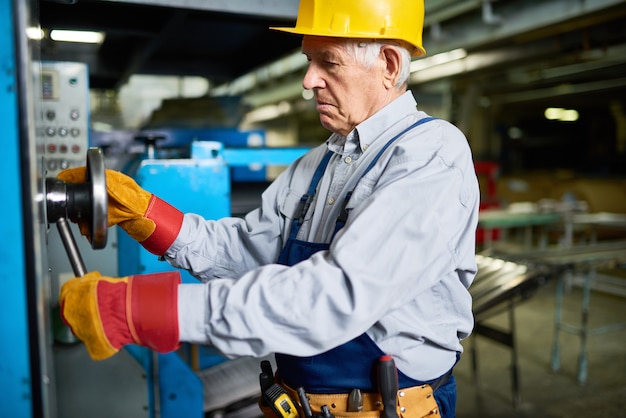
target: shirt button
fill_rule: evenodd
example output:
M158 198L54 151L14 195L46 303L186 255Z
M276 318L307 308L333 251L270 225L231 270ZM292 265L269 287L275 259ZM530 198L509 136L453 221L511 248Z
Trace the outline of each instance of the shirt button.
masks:
M363 149L366 150L367 150L369 146L370 145L366 144L364 146L363 144Z
M350 164L352 162L352 158L349 156L344 159L345 163Z
M327 202L329 205L333 205L335 202L335 198L331 197L332 198L329 198Z

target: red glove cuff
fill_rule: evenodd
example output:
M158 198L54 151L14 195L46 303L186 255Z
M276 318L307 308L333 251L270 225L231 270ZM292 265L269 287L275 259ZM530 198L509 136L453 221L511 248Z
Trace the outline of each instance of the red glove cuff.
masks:
M137 344L146 346L158 352L163 353L174 351L179 347L178 307L178 286L180 282L180 276L178 272L159 273L138 275L129 277L128 290L126 297L128 320L128 325L133 338Z
M178 306L178 286L180 282L180 276L178 272L157 273L129 276L127 280L111 281L103 280L98 282L97 289L97 300L100 319L104 333L109 342L114 348L118 349L127 344L135 344L142 345L161 353L171 352L179 348Z
M144 217L150 219L155 223L156 227L153 233L145 240L140 243L147 251L159 256L163 255L172 244L176 238L182 226L184 216L182 212L153 194L150 200Z
M96 286L96 301L100 321L102 325L102 329L111 346L118 350L125 345L134 343L133 338L127 325L127 315L125 303L125 295L127 295L128 284L126 280L113 281L103 280L99 280Z

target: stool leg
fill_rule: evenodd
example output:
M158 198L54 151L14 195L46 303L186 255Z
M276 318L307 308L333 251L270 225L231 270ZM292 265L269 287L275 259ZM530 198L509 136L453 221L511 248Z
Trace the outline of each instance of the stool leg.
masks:
M580 347L578 367L578 380L580 384L585 384L587 377L587 355L586 348L588 333L589 303L590 305L591 281L595 273L595 269L585 274L583 288L583 296L581 317L580 340Z
M475 387L477 388L479 387L478 368L477 350L476 343L476 335L474 335L471 340L471 344L470 351L472 371L473 379Z
M552 371L558 371L560 368L559 336L560 336L562 316L562 309L564 285L564 279L563 275L560 275L557 280L556 286L555 303L554 330L551 365Z
M513 401L514 408L518 410L521 405L521 398L519 380L518 360L515 337L516 331L515 326L514 303L512 298L509 302L509 327L511 338L511 351L512 355L511 374L512 383Z

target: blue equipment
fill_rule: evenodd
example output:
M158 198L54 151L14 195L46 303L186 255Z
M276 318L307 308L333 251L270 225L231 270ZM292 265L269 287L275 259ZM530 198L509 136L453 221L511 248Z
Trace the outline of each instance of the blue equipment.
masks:
M4 71L0 72L0 106L3 110L0 114L0 120L3 127L3 152L6 157L0 168L0 177L15 181L7 181L4 188L4 203L1 210L3 220L0 224L1 236L12 238L0 240L0 248L3 270L0 280L2 284L2 293L0 300L0 334L6 343L0 344L0 356L2 363L0 370L0 403L3 415L14 417L33 417L33 409L41 400L33 390L38 384L33 385L39 371L31 363L31 346L38 342L32 340L33 335L29 331L27 264L24 239L25 223L29 221L24 215L24 206L27 186L22 184L20 161L22 138L18 122L22 116L19 111L18 90L18 70L19 54L13 34L17 32L15 26L21 23L14 21L14 4L10 1L0 1L0 60Z
M192 147L191 158L167 159L144 159L139 163L135 172L127 173L134 178L140 186L163 199L185 213L190 212L200 215L207 219L216 219L230 215L230 177L227 165L221 155L222 143L203 141L194 143ZM174 269L144 249L123 231L118 230L118 263L120 276L152 272L170 271ZM184 282L197 282L186 271L180 271Z
M195 213L209 220L231 216L232 192L242 182L267 182L267 167L273 165L286 166L306 152L308 148L266 148L263 131L239 131L232 129L176 129L142 132L145 138L164 138L157 142L159 149L152 149L153 143L147 145L147 153L127 164L126 173L135 179L141 187L163 199L185 213ZM260 359L247 358L228 360L211 347L185 344L177 353L157 354L137 345L126 349L146 370L150 418L154 417L157 410L162 418L172 418L181 416L203 418L205 413L218 411L237 403L254 409L252 414L257 415L256 397L259 393L258 377ZM161 271L172 271L172 267L144 249L122 230L118 230L118 263L120 276ZM180 271L183 282L198 283L187 271ZM249 147L251 137L254 147ZM227 143L235 147L226 148ZM166 158L154 158L160 155Z
M53 353L52 313L64 269L58 264L67 254L51 255L56 247L46 221L42 178L55 175L61 168L82 164L87 144L99 145L88 138L88 91L80 76L69 79L77 95L63 92L65 72L52 63L47 67L32 59L31 44L23 38L27 28L38 27L31 20L29 7L34 1L0 0L0 60L2 64L0 98L4 159L0 172L5 181L0 230L5 240L0 241L0 253L3 263L0 303L0 334L8 344L0 344L0 416L13 418L56 417L61 408L60 399L83 394L83 389L105 398L96 388L59 385L61 373L55 374L55 369L66 372L67 382L74 382L73 376L96 368L101 371L114 364L126 366L121 355L106 364L93 362L79 363L74 354L86 354L79 345L56 347ZM263 133L216 130L179 130L174 134L186 136L187 154L165 159L144 158L130 171L140 184L186 212L195 212L210 220L231 215L233 181L260 182L267 180L267 165L287 165L308 149L266 149ZM205 417L205 412L219 410L244 399L256 409L254 398L258 389L259 359L241 359L229 361L210 347L184 345L177 353L159 355L140 347L131 346L127 350L145 370L150 417ZM126 233L119 233L120 275L159 271L170 267L144 251L137 243L127 241ZM141 377L130 363L124 370L126 379L135 383L143 390ZM251 376L247 386L233 380L233 376ZM74 416L71 411L63 410L59 416ZM83 398L87 408L98 408ZM184 272L184 281L196 280ZM132 416L143 416L146 410L141 410Z

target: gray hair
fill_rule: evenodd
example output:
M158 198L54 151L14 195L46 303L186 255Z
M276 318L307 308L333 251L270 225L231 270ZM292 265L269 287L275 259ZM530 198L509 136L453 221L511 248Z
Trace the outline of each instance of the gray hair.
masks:
M400 69L398 77L396 81L395 87L399 89L408 84L410 72L411 53L407 48L396 42L390 41L389 42L383 41L345 38L346 51L361 64L367 67L371 67L379 55L383 45L389 45L395 48L401 55Z

